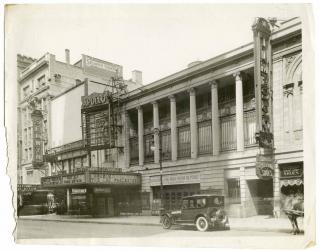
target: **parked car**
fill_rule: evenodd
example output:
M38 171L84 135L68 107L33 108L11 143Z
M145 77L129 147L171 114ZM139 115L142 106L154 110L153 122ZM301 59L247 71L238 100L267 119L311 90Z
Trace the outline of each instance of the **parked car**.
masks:
M202 194L185 197L182 199L182 203L181 210L168 212L161 212L161 222L164 229L169 229L173 225L195 225L199 231L206 231L210 228L228 230L230 230L229 221L228 217L224 209L224 196L216 195Z

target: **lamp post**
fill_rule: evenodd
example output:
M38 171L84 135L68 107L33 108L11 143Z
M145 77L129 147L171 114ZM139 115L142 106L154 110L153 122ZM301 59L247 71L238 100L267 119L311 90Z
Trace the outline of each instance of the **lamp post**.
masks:
M160 210L162 210L164 206L163 199L163 188L162 165L162 154L161 137L161 132L159 128L154 128L154 135L157 135L159 138L159 161L160 179ZM151 145L151 149L155 154L156 147L154 144L152 147Z

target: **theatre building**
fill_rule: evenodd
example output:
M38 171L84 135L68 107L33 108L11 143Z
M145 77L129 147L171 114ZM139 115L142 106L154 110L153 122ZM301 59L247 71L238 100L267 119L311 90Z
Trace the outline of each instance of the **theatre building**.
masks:
M119 94L141 85L133 81L124 81L119 73L123 71L116 65L95 59L97 60L91 63L94 67L106 71L100 74L108 77L104 80L87 79L52 99L50 109L52 147L48 149L44 157L49 166L48 174L40 180L42 188L53 190L56 202L61 206L58 213L81 214L91 214L95 216L113 216L129 210L136 212L140 211L139 204L140 200L138 196L140 191L141 177L136 173L123 173L121 169L121 159L119 155L123 148L121 140L122 128L119 113L118 102L114 102ZM133 77L139 74L141 80L141 72L133 71Z
M302 75L301 68L302 56L300 19L295 18L281 23L280 28L272 27L265 19L257 19L253 27L253 43L247 44L203 62L193 62L185 69L129 93L123 101L125 112L124 137L124 163L126 170L140 173L142 177L141 188L143 211L154 213L158 211L162 182L164 207L168 209L178 209L183 196L199 193L216 193L225 195L226 207L231 216L245 217L258 214L269 215L279 215L283 201L289 193L303 191L302 102Z
M77 165L76 171L63 173L42 178L42 184L48 187L62 187L66 190L69 209L84 202L91 208L94 215L114 215L118 213L136 211L148 214L159 214L160 205L172 210L179 208L183 196L199 193L214 193L224 195L226 207L229 215L235 217L246 217L254 215L280 215L283 202L289 194L303 192L303 180L302 73L302 55L301 22L299 18L293 18L273 27L266 19L258 18L252 26L253 42L207 60L194 62L185 69L135 90L125 92L120 88L121 82L111 81L112 88L107 91L83 92L81 106L81 123L82 135L78 150L68 150L67 146L52 163L59 163L68 156L79 156L74 161ZM64 166L70 166L66 160Z

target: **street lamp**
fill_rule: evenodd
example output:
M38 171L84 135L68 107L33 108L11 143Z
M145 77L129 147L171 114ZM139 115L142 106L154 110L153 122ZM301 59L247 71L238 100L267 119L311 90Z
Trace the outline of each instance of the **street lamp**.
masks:
M159 137L159 157L160 181L160 211L162 210L164 205L163 200L163 187L162 170L162 154L161 139L160 141L161 136L161 132L159 128L154 128L154 135ZM150 147L151 151L153 151L155 154L156 146L154 144Z

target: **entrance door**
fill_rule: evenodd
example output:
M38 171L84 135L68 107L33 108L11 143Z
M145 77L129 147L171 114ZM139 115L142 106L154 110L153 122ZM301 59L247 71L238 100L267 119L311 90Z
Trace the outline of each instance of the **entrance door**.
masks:
M97 216L104 216L108 214L107 201L105 197L97 197L96 200L96 211L95 209Z
M107 199L108 209L108 216L114 216L114 201L112 197L108 197Z

